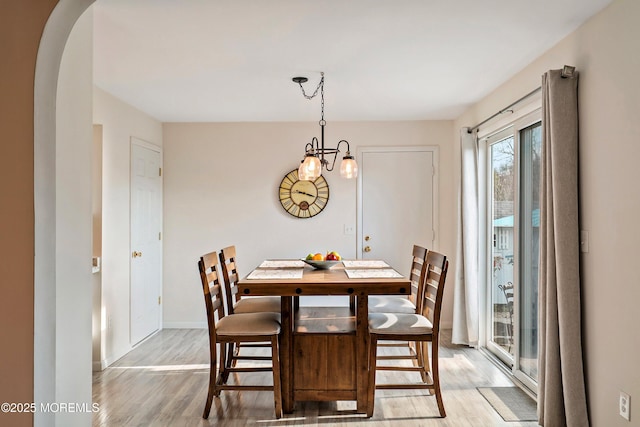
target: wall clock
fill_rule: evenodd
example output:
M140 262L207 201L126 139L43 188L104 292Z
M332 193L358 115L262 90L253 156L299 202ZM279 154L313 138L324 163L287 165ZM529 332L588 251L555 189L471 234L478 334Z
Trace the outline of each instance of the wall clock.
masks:
M299 180L298 175L298 169L294 169L283 177L279 187L279 199L284 209L293 216L299 218L310 218L320 213L325 207L329 198L329 186L323 176L318 177L315 181L307 181Z

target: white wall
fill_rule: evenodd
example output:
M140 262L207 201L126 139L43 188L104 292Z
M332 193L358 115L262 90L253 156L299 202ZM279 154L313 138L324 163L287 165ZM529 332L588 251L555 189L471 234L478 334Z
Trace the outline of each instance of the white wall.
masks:
M640 69L640 56L638 52L640 4L637 0L617 0L467 112L455 122L454 133L456 139L459 127L474 125L541 84L541 74L550 69L560 69L564 64L575 65L580 73L579 89L580 145L580 188L581 228L590 233L589 252L581 255L583 324L585 363L591 424L595 426L617 426L640 425L640 413L631 411L631 424L618 415L618 397L620 389L626 391L636 403L640 397L640 366L638 362L640 343L636 325L640 324L640 312L637 307L640 296L640 274L637 268L640 201L640 169L637 165L640 154L638 119L640 115L640 86L636 80ZM459 171L459 152L457 143L454 164Z
M92 403L91 382L91 324L92 289L91 272L92 236L91 171L92 149L91 105L92 75L92 13L88 10L77 22L70 34L61 61L56 104L56 210L56 262L55 266L56 292L55 337L56 341L55 362L56 381L55 386L55 402L65 402L83 404L90 408ZM56 426L81 426L91 424L91 410L75 412L61 412L54 414Z
M129 225L130 201L130 138L133 136L162 147L162 127L161 123L142 112L112 96L99 88L94 87L93 123L102 125L103 136L102 230L103 234L102 249L102 305L105 312L106 336L102 346L103 360L101 365L106 366L124 355L131 349L129 312L130 280L130 240Z
M330 199L324 211L311 219L296 219L284 211L278 200L278 187L285 174L297 167L304 153L304 145L314 136L319 136L319 126L315 123L164 123L164 327L202 327L206 325L196 261L201 254L236 244L241 271L246 273L267 257L299 258L312 251L336 250L349 259L356 256L356 235L343 235L343 224L356 225L356 181L342 179L337 170L324 175L330 187ZM448 254L454 254L454 237L455 209L451 155L452 122L409 121L405 122L331 122L327 124L325 142L332 146L342 139L349 140L354 155L358 146L413 145L436 145L440 147L440 200L436 202L440 218L439 249ZM443 320L450 324L450 309L445 311L449 316Z

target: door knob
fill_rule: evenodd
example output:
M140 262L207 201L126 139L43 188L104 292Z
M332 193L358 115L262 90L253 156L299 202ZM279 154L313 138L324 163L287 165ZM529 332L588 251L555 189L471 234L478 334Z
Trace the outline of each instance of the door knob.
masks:
M366 235L368 236L365 236L364 240L367 241L371 240L370 239L370 236Z
M365 246L363 250L365 251L363 252L370 252L371 250L370 246Z
M132 258L142 257L140 256L142 256L142 252L140 252L134 251L132 254Z

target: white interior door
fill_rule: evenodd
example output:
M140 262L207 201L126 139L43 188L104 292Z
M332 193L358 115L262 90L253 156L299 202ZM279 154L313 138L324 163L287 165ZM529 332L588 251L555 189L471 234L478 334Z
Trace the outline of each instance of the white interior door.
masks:
M131 188L131 262L130 323L131 345L135 344L159 329L161 316L161 264L162 248L161 244L162 216L162 195L161 156L160 149L142 141L132 139L131 152L130 184Z
M434 201L437 197L437 147L371 147L359 149L360 175L358 241L357 250L360 258L373 259L382 259L388 262L402 274L408 274L410 268L412 248L415 243L433 250L436 243L437 219L434 208Z

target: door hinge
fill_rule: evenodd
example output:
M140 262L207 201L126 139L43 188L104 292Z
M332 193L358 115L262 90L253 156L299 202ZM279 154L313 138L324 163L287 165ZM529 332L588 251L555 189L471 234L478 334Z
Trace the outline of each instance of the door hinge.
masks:
M159 171L159 176L162 176L162 169L160 166Z
M161 305L161 296L159 296L158 299L158 305Z
M160 231L158 234L158 240L162 240L162 235Z

